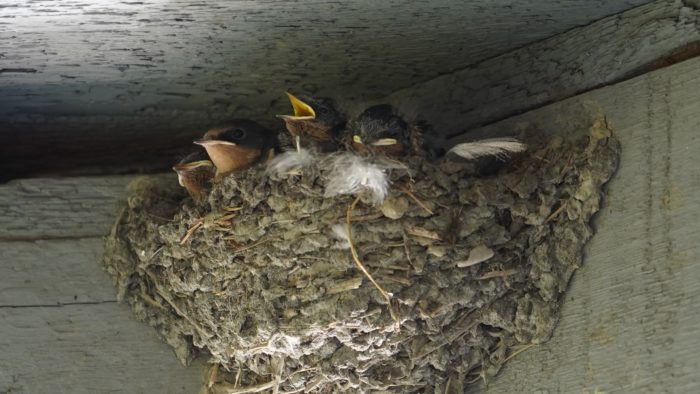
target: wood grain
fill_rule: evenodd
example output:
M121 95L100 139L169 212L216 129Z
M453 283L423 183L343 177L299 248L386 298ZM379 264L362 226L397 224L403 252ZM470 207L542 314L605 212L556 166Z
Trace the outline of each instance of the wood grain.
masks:
M697 55L697 46L700 41L700 5L696 2L659 0L541 41L416 85L398 91L383 100L393 103L409 116L420 116L436 127L442 134L453 135L607 85L619 82Z
M0 279L0 307L39 306L56 306L70 304L116 302L116 295L110 279L105 273L101 263L104 242L102 238L85 238L81 239L56 240L29 242L0 242Z
M69 305L61 307L0 308L0 391L4 393L73 393L77 394L110 393L176 393L189 394L196 393L200 383L200 366L196 365L186 368L178 363L171 349L157 338L153 330L139 322L129 319L130 312L126 306L111 303L91 305Z
M111 227L116 210L116 200L122 196L126 185L134 176L114 176L112 177L78 177L59 179L33 179L17 180L0 186L0 241L48 239L53 238L73 238L105 236Z

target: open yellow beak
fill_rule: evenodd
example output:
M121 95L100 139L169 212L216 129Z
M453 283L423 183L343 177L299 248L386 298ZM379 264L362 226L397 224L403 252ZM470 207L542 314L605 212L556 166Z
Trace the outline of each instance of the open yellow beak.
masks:
M287 91L286 94L293 108L294 112L294 116L286 115L279 115L279 117L286 118L301 120L311 119L315 119L316 117L315 111L312 108L312 107L302 101Z
M352 135L354 136L352 138L353 142L360 144L364 144L363 143L360 136L356 135Z

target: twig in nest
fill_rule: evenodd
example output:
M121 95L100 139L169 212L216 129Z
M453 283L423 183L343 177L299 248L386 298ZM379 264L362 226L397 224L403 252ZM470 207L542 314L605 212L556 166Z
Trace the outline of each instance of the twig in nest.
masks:
M236 212L241 210L243 207L227 207L223 209L229 213L218 217L214 217L214 215L219 214L213 212L204 216L204 217L197 219L194 225L188 229L184 237L180 240L180 245L184 245L187 240L191 237L196 230L202 227L207 228L214 227L214 225L223 226L231 226L231 219L236 216Z
M409 190L404 186L400 186L399 189L401 191L407 195L412 199L423 209L429 214L432 215L435 213L427 207L422 201Z
M388 304L388 308L391 316L398 325L399 322L398 318L393 308L391 295L381 287L367 270L360 260L352 240L352 224L351 220L353 211L355 207L360 200L359 194L352 203L348 207L346 216L347 234L348 242L353 260L360 270L372 283L386 300Z
M184 245L186 242L192 235L195 231L203 225L203 221L197 221L193 226L189 228L185 235L180 241L180 245Z
M504 359L503 364L504 364L519 354L537 345L537 343L531 343L527 345L525 345L521 348L515 351L507 357Z
M485 373L483 369L484 368L480 369L479 374L474 379L464 382L468 385L476 383L478 381L483 379L485 384L486 382Z
M268 382L252 386L242 387L238 388L234 385L226 383L220 383L216 384L212 387L214 393L231 394L257 393L267 391L272 389L279 383L275 380L273 380Z
M384 216L381 212L376 212L378 213L373 213L371 214L354 216L352 219L353 222L364 221L369 221L378 219Z
M139 297L145 302L150 305L159 309L165 310L166 308L161 304L151 297L144 292L140 293L139 292Z
M405 232L410 235L418 237L423 238L429 239L437 241L442 241L442 238L437 232L428 230L417 226L413 226L405 229Z
M316 372L317 368L306 368L296 371L281 379L274 379L268 382L252 386L242 387L238 387L240 381L241 369L239 366L235 384L232 384L224 382L214 384L212 392L215 393L234 394L257 393L273 389L288 380L296 374L312 371Z
M275 239L274 237L270 237L268 238L263 238L258 241L248 245L242 246L236 249L234 249L234 252L240 252L254 248L260 245ZM224 240L231 240L234 238L232 237L223 237Z
M505 278L506 277L517 273L517 270L513 269L505 269L507 270L502 270L492 271L488 272L477 278L479 280L484 280L501 277L501 278Z
M219 364L213 364L205 371L205 375L204 380L205 385L208 389L212 387L216 382L219 369Z
M557 178L557 182L559 183L563 181L564 177L570 168L572 159L573 159L574 153L571 153L568 158L558 177Z
M565 202L563 203L562 203L560 207L554 211L551 215L547 217L543 223L544 224L548 223L549 222L553 219L560 214L567 205L567 203Z

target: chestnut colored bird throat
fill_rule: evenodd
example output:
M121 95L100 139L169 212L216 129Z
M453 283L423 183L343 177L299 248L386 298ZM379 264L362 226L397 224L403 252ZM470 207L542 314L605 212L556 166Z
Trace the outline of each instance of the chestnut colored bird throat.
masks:
M207 152L217 169L216 174L217 179L227 175L233 172L245 170L257 162L261 155L261 150L259 149L234 145L230 145L224 141L214 141L203 144Z
M209 130L202 140L196 141L197 144L202 145L216 168L216 176L217 180L231 173L248 169L259 161L269 159L272 155L277 144L276 135L271 131L252 121L239 119L227 126Z

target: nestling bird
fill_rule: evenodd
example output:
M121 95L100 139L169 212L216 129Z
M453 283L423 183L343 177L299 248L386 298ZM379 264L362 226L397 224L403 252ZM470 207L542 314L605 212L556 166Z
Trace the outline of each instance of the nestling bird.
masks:
M385 104L373 106L367 109L348 125L346 139L353 150L359 153L378 153L391 157L398 157L411 154L425 156L430 159L436 159L447 155L435 148L429 147L424 138L425 125L409 124L396 114L392 106ZM526 149L526 145L512 138L493 138L458 144L448 149L447 154L454 154L465 159L474 159L485 156L494 156L502 158L510 153L521 152Z
M381 153L387 156L396 157L412 153L419 153L423 148L419 139L421 133L418 127L414 125L410 125L399 116L394 113L393 107L387 104L373 106L367 109L355 119L350 122L346 132L350 139L346 141L354 151L361 153Z
M336 109L334 101L330 98L305 96L295 96L287 92L287 96L293 108L294 115L278 115L285 123L287 129L294 138L297 149L299 149L302 142L310 142L321 150L326 151L334 150L337 146L338 139L344 128L346 120L343 114Z
M422 137L428 126L408 123L398 116L390 105L384 104L370 107L348 124L344 140L351 150L359 154L345 153L334 156L327 167L331 169L329 173L325 193L327 197L348 194L366 193L374 204L380 204L389 193L389 172L401 168L400 160L395 160L404 156L417 155L429 160L435 160L445 156L442 149L430 147ZM452 153L467 159L473 159L484 156L493 156L502 157L514 152L526 150L526 145L512 138L484 140L460 144L451 148L447 153Z
M183 158L179 163L171 168L177 173L179 184L185 188L194 201L198 202L203 200L205 196L205 191L215 174L215 169L214 165L209 159L204 149L201 148Z
M245 170L258 162L265 161L272 157L278 145L277 135L278 134L251 120L245 119L235 119L222 126L208 130L200 140L194 141L194 143L203 146L211 160L216 168L215 180L220 179L233 172Z

